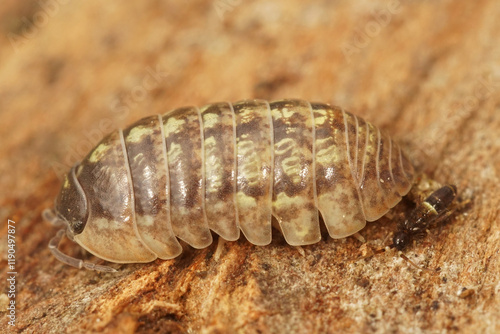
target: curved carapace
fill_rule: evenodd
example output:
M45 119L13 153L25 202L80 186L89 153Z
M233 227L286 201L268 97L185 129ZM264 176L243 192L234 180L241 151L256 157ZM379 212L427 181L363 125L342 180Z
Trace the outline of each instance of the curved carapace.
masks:
M178 238L196 248L204 248L212 243L211 230L227 240L238 240L241 231L252 244L265 245L271 242L271 219L275 217L287 242L292 245L306 245L320 241L320 212L331 237L340 238L356 233L369 221L377 220L395 206L411 187L414 175L413 167L394 142L369 123L337 107L298 100L285 100L268 103L262 100L247 100L235 103L216 103L199 108L193 107L179 108L165 114L144 118L125 129L108 134L70 174L55 205L58 217L72 223L79 216L87 220L71 224L68 233L77 243L98 257L114 262L148 262L157 258L168 259L176 257L182 250Z

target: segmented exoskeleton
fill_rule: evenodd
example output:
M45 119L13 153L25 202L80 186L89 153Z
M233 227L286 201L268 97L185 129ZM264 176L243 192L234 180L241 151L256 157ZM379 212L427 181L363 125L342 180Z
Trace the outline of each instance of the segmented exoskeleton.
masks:
M411 188L414 176L414 168L395 143L371 124L335 106L298 100L285 100L268 103L262 100L246 100L235 103L215 103L200 108L190 107L175 109L165 114L144 118L125 129L108 134L82 161L71 169L65 179L54 210L44 213L48 220L65 222L69 237L91 253L103 259L116 263L149 262L157 258L172 259L182 252L178 238L195 248L205 248L213 242L210 229L226 240L238 240L241 230L250 242L259 246L271 243L271 223L273 215L289 245L308 245L320 241L320 213L331 238L341 238L354 234L365 226L366 221L375 221L388 212ZM51 248L58 258L71 265L82 266L82 262L65 256L56 249L63 232L51 242Z

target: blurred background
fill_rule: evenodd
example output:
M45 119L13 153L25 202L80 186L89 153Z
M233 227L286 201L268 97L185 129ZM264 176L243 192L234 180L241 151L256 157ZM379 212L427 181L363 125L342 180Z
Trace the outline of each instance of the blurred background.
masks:
M500 3L494 0L471 1L297 1L223 0L106 2L55 0L25 1L5 0L0 6L0 216L2 261L6 261L6 221L13 218L18 224L19 287L18 331L56 331L60 328L123 331L152 329L143 322L163 320L171 331L312 332L331 332L350 329L354 332L499 332L499 203L498 186L500 171ZM304 288L285 294L294 300L283 306L283 291L292 289L289 281L256 281L249 289L245 306L229 296L232 292L219 286L218 297L209 294L210 285L200 277L199 303L182 303L178 300L193 300L194 291L154 297L159 304L142 304L120 294L121 303L107 295L95 273L66 269L49 256L46 244L56 230L40 219L40 211L52 205L63 174L86 154L107 133L143 117L188 105L201 105L218 101L236 101L249 98L275 99L298 98L338 105L372 122L399 141L418 169L442 183L455 183L464 197L474 197L472 211L428 243L413 250L427 266L444 268L440 277L421 277L405 263L397 262L405 274L393 267L397 257L383 254L366 268L341 264L355 253L360 244L348 239L350 256L341 242L306 248L314 258L338 246L330 261L311 266L311 260L283 247L279 251L294 253L312 276L297 275L292 281ZM386 222L387 230L368 229L365 236L368 240L381 239L396 226ZM258 248L242 245L263 256L272 259L273 248ZM333 275L326 288L317 281L326 271ZM80 305L71 310L63 307L70 300L80 300ZM273 272L276 277L285 277L288 264ZM137 279L141 274L127 271L121 279ZM116 287L120 279L107 279L105 287ZM110 299L115 303L105 317L103 309ZM457 293L463 288L474 291L462 299ZM92 293L88 286L90 279L96 286ZM213 263L213 280L219 264ZM165 271L173 270L166 260ZM36 311L45 304L47 311ZM70 283L74 290L64 290Z

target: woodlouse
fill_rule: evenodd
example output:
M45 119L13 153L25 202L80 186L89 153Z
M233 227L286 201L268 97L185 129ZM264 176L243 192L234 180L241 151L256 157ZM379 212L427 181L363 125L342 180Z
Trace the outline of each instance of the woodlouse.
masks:
M356 233L366 225L366 221L375 221L384 215L408 193L414 180L414 169L397 144L373 125L338 107L299 100L283 100L270 103L262 100L247 100L234 103L214 103L200 108L192 107L179 108L162 115L147 117L122 130L115 131L104 138L80 163L75 165L66 176L53 210L45 210L45 220L65 225L68 237L99 258L118 263L150 262L157 258L172 259L183 251L177 237L195 248L204 248L212 243L211 230L227 240L238 240L241 230L249 241L257 246L271 243L272 216L276 217L279 227L289 245L308 245L320 241L320 213L331 238L342 238ZM98 266L72 258L60 252L57 247L64 233L62 229L50 242L51 251L58 259L73 266L99 270L112 270L105 266Z

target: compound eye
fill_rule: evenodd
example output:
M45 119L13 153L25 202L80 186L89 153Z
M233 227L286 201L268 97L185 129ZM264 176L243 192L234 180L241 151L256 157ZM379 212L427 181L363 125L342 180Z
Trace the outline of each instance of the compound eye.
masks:
M71 230L74 234L78 234L82 233L84 228L85 228L85 224L81 221L77 220L73 220L69 225Z

